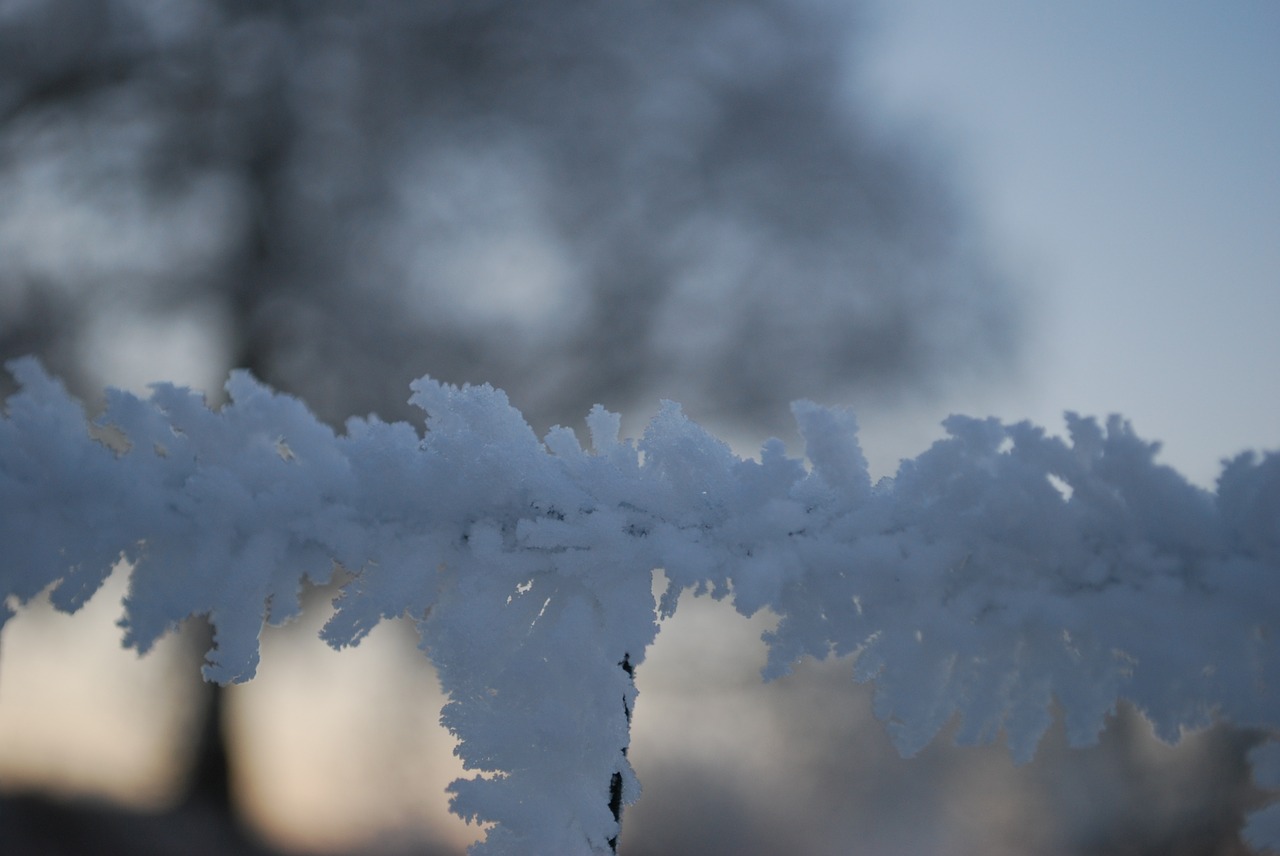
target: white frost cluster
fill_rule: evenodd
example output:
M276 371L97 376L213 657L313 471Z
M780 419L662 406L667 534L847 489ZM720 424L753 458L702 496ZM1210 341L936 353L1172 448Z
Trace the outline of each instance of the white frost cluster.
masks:
M802 402L792 408L806 445L807 465L770 440L758 461L739 458L667 402L637 444L618 439L619 418L596 407L587 418L593 450L584 452L571 430L556 427L541 442L500 391L420 380L411 399L428 413L425 436L406 424L352 419L341 436L315 420L301 403L236 372L226 385L232 402L215 413L189 391L158 385L148 401L113 390L99 423L123 434L124 452L91 438L79 405L31 359L9 364L21 386L0 423L0 531L9 559L0 569L0 594L22 603L50 586L56 606L73 611L94 592L121 555L134 565L124 620L127 643L141 650L191 615L208 615L217 630L205 677L226 683L253 677L262 622L280 622L297 613L302 583L330 579L335 561L351 574L323 636L334 647L357 643L382 617L412 617L450 699L441 718L460 740L457 752L477 776L452 784L454 812L492 826L474 854L608 853L618 838L618 811L640 791L625 755L635 692L630 675L685 588L730 598L741 613L776 612L766 679L783 673L802 656L853 655L855 678L877 683L876 709L904 754L921 749L957 714L960 741L987 742L1003 734L1018 759L1030 758L1058 702L1074 744L1092 743L1119 697L1133 699L1167 740L1215 718L1280 732L1277 618L1280 598L1280 455L1240 456L1226 464L1213 495L1153 461L1157 450L1115 417L1105 426L1068 414L1068 442L1032 426L952 417L948 437L873 486L849 414ZM1256 844L1280 846L1274 818L1261 811L1246 831ZM1260 783L1276 786L1277 750L1258 754ZM656 605L650 586L654 569L663 568L670 587Z

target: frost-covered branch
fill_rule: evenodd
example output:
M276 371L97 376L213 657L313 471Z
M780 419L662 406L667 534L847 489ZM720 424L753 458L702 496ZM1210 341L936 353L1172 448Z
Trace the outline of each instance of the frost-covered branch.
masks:
M873 486L849 414L802 402L794 406L809 465L770 440L757 460L739 458L667 402L637 443L619 440L619 418L596 407L587 418L592 451L561 427L539 440L500 390L418 381L411 400L429 414L424 436L407 424L351 419L340 436L314 419L302 404L235 372L226 385L232 402L215 413L189 391L158 385L148 401L114 390L99 421L127 438L124 452L91 438L80 408L34 361L9 365L22 385L0 423L0 533L10 553L0 572L0 593L23 602L51 586L55 606L73 611L93 593L122 556L133 565L124 623L126 643L142 650L191 615L208 614L216 630L205 677L226 683L253 677L262 622L282 622L297 612L302 582L329 580L335 561L352 574L322 635L334 647L356 644L384 617L410 616L448 694L442 720L461 741L457 752L477 776L452 784L454 812L493 826L475 853L606 853L615 848L621 810L640 790L625 753L636 692L629 677L686 588L730 598L740 612L775 611L766 678L781 674L803 656L854 655L855 678L877 681L876 709L904 753L916 752L958 713L961 741L987 742L1004 733L1016 758L1029 759L1059 703L1073 743L1093 742L1119 697L1133 699L1168 740L1217 716L1243 726L1280 730L1275 617L1280 603L1280 455L1242 455L1226 464L1214 495L1154 462L1156 450L1116 417L1104 425L1068 414L1068 441L1029 425L952 417L948 437ZM656 604L650 586L654 569L664 569L669 588ZM1257 841L1280 842L1268 829L1263 814L1252 828ZM1259 755L1260 772L1275 777L1273 752Z

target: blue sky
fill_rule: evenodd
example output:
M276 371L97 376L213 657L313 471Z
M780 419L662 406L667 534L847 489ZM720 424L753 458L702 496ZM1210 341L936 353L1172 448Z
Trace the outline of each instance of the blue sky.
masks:
M986 0L958 4L931 0L901 0L880 6L871 36L868 92L895 118L938 140L939 150L955 161L967 200L976 204L997 254L1029 292L1030 311L1027 361L1019 383L994 389L959 389L944 402L905 415L913 425L930 426L949 410L1031 419L1057 432L1065 409L1101 416L1122 412L1143 437L1164 441L1163 459L1201 484L1211 484L1221 458L1246 448L1280 448L1280 49L1280 4L1263 2L1195 3L1126 2L1032 3ZM872 416L866 439L874 465L881 430L899 455L919 452L923 426L896 432Z

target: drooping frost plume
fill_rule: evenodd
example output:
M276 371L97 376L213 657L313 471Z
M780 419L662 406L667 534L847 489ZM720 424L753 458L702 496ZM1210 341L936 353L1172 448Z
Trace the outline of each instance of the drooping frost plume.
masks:
M124 641L141 650L191 615L208 615L217 631L204 674L224 683L253 677L262 621L281 622L297 612L301 584L328 579L336 561L351 574L323 636L334 647L357 643L383 618L409 616L450 697L441 718L460 741L457 752L475 776L452 784L454 812L492 826L474 854L606 854L616 849L621 811L640 791L625 752L635 696L631 673L686 588L730 598L740 612L775 611L766 679L783 673L802 656L852 655L855 679L876 681L876 710L905 754L919 750L958 714L962 742L987 742L1003 732L1016 758L1029 759L1050 721L1049 702L1060 705L1073 743L1091 743L1120 697L1138 704L1167 740L1213 719L1280 731L1276 619L1280 601L1280 456L1242 454L1226 464L1213 494L1155 462L1157 449L1115 416L1104 425L1068 413L1065 441L1028 424L951 417L947 437L876 485L869 478L851 414L804 402L792 408L806 446L807 464L770 440L757 460L741 459L667 402L637 443L618 439L619 418L596 407L587 418L591 449L562 427L539 440L500 390L418 381L411 400L427 412L425 435L406 424L352 419L340 435L316 421L301 403L236 372L226 385L232 402L214 413L189 391L158 385L148 400L112 390L100 421L128 439L122 452L91 438L79 406L32 360L9 365L22 385L0 423L0 536L10 552L0 571L0 592L20 603L51 586L55 605L73 611L93 593L121 556L132 562ZM1280 845L1274 809L1255 814L1245 832L1257 844ZM1254 753L1261 785L1276 780L1276 744ZM664 569L669 588L655 604L650 585L654 568Z

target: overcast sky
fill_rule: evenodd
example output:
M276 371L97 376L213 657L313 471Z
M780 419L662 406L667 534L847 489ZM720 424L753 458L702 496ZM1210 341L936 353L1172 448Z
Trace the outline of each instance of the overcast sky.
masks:
M1280 96L1280 6L1270 2L1168 3L1151 0L1041 4L993 1L902 0L881 4L875 37L870 38L870 92L897 118L917 122L954 157L969 201L979 207L996 247L1034 296L1026 364L1021 382L996 392L960 390L933 410L992 411L1007 419L1030 418L1059 432L1064 408L1091 414L1124 413L1143 437L1165 441L1164 459L1204 485L1216 476L1219 458L1247 448L1280 448ZM932 412L919 414L920 425L936 425Z

